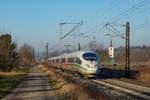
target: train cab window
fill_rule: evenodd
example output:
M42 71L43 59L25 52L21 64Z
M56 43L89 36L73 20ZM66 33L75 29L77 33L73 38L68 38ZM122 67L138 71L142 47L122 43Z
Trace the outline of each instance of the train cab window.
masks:
M65 58L62 58L62 63L65 63Z
M68 58L68 62L70 63L74 63L74 58Z
M59 59L56 59L57 64L59 61Z
M84 59L88 61L96 61L97 59L97 55L93 53L84 53L83 56Z
M78 58L76 58L76 63L81 64L83 62Z
M51 63L51 60L48 60L48 63Z

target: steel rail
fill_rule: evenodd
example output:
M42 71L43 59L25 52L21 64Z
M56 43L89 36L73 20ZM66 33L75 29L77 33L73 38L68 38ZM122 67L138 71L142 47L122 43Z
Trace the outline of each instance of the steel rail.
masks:
M120 85L114 84L110 82L104 80L98 79L94 80L91 80L94 82L102 85L106 87L108 87L120 92L134 97L140 99L146 100L150 100L150 95L147 95L141 92L136 90L137 89L128 88Z

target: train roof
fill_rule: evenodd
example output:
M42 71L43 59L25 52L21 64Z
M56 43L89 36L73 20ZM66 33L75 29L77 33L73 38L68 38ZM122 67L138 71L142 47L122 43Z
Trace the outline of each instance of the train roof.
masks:
M80 51L76 51L71 53L66 53L62 54L62 57L76 57L84 53L97 53L93 51L89 51L81 50ZM57 57L47 58L50 59L56 59L60 57L61 56L55 56Z

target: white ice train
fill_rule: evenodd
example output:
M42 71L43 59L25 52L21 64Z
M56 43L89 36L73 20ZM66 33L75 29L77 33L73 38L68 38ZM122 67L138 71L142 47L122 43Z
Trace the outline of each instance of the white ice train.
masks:
M75 51L77 52L63 54L61 57L61 67L63 70L67 70L68 71L82 74L82 75L90 77L99 73L100 69L100 61L99 57L96 52L90 51ZM48 58L48 62L50 66L51 65L57 68L59 68L59 62L60 56L56 56L58 57L54 57Z

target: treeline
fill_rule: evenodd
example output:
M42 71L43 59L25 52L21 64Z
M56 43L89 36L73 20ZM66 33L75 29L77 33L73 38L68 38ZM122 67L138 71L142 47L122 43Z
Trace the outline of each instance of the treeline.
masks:
M34 49L30 46L26 44L25 44L19 49L17 49L17 45L16 43L12 41L12 38L10 34L2 34L4 35L0 35L0 71L6 71L4 72L11 71L13 69L15 69L21 66L23 66L31 64L31 63L35 62L35 60Z
M144 46L135 46L131 47L130 52L130 56L131 64L141 64L144 63L142 64L150 62L150 47L148 46L142 45ZM119 62L124 62L125 60L125 47L118 47L120 48L116 48L115 51L116 55L115 53L115 59Z

